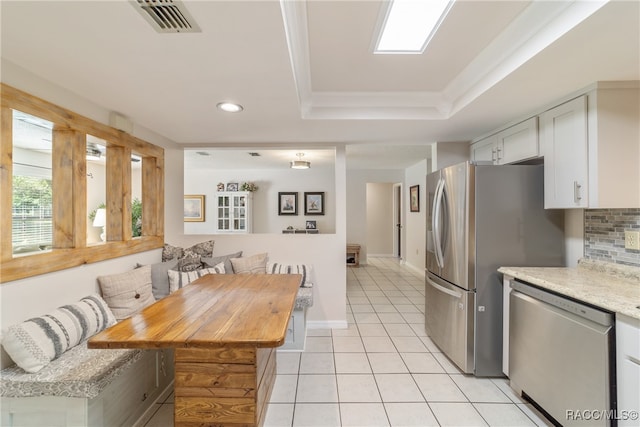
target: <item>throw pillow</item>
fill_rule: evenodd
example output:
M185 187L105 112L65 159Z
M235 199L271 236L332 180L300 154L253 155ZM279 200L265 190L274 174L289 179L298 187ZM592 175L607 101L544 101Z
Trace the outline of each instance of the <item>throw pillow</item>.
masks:
M2 342L4 348L15 363L24 370L31 373L37 372L67 351L95 334L115 323L116 319L105 301L98 294L88 296L73 304L63 306L43 316L29 319L19 324L10 326L5 335Z
M168 270L169 288L170 294L180 289L189 284L193 281L208 274L225 274L224 263L220 263L214 267L195 270L196 271L183 272L172 270Z
M179 262L177 269L180 271L191 271L202 268L201 257L211 257L212 255L215 241L213 240L202 242L185 249L167 244L164 245L162 256L162 261L165 262L176 258Z
M235 258L231 258L230 261L232 265L234 273L238 274L261 273L266 273L266 266L268 254L266 253L261 253L249 257Z
M99 276L98 280L103 297L111 309L116 319L121 320L130 316L147 306L155 302L152 290L151 265L148 265L123 273L113 275Z
M266 270L267 274L302 274L301 287L312 287L313 283L311 275L312 273L312 266L303 264L293 265L277 263L267 263Z
M214 257L209 258L207 257L202 257L201 261L205 264L204 267L212 267L220 263L224 263L225 274L233 274L233 267L230 260L232 258L240 258L242 255L242 251L232 254Z
M178 260L170 260L170 261L152 264L151 265L152 293L156 301L169 295L169 288L168 271L177 267L179 262ZM145 266L141 264L137 264L136 269Z

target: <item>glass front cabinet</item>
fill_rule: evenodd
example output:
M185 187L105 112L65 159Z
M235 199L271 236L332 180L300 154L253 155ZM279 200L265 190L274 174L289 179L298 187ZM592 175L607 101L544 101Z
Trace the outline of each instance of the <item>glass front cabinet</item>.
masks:
M216 233L252 233L252 214L251 210L252 196L252 192L218 192L216 195Z

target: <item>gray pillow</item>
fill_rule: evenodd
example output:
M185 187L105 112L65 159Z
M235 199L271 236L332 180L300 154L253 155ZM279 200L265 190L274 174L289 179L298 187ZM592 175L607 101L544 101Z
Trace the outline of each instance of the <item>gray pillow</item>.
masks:
M237 252L237 253L220 256L214 257L202 257L201 261L207 265L204 266L209 268L214 267L220 263L224 263L225 274L232 274L234 273L232 265L230 259L233 258L240 258L242 255L242 251Z
M175 270L179 262L178 260L174 259L166 262L151 264L152 293L155 299L159 300L169 295L169 288L170 288L168 275L168 271L173 269ZM138 264L136 268L142 267L144 265Z

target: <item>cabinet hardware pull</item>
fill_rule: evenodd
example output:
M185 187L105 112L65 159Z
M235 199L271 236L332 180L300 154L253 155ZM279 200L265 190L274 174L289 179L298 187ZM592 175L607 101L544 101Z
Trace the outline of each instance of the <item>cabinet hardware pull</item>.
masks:
M580 194L580 190L582 186L577 182L579 181L574 181L574 201L575 203L579 203L582 198Z
M497 156L496 160L499 161L502 159L501 155L500 154L502 150L498 147L496 151Z
M496 148L492 149L492 162L495 162L496 160L496 149L494 149Z

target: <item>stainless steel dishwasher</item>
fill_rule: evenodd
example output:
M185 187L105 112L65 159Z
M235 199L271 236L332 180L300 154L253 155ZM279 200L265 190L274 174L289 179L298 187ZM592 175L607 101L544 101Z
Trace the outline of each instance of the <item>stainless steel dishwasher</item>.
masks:
M524 283L515 280L512 284L512 291L510 295L509 370L510 384L513 389L554 419L556 423L567 426L572 425L584 426L615 425L614 412L616 408L615 377L615 343L613 314Z

